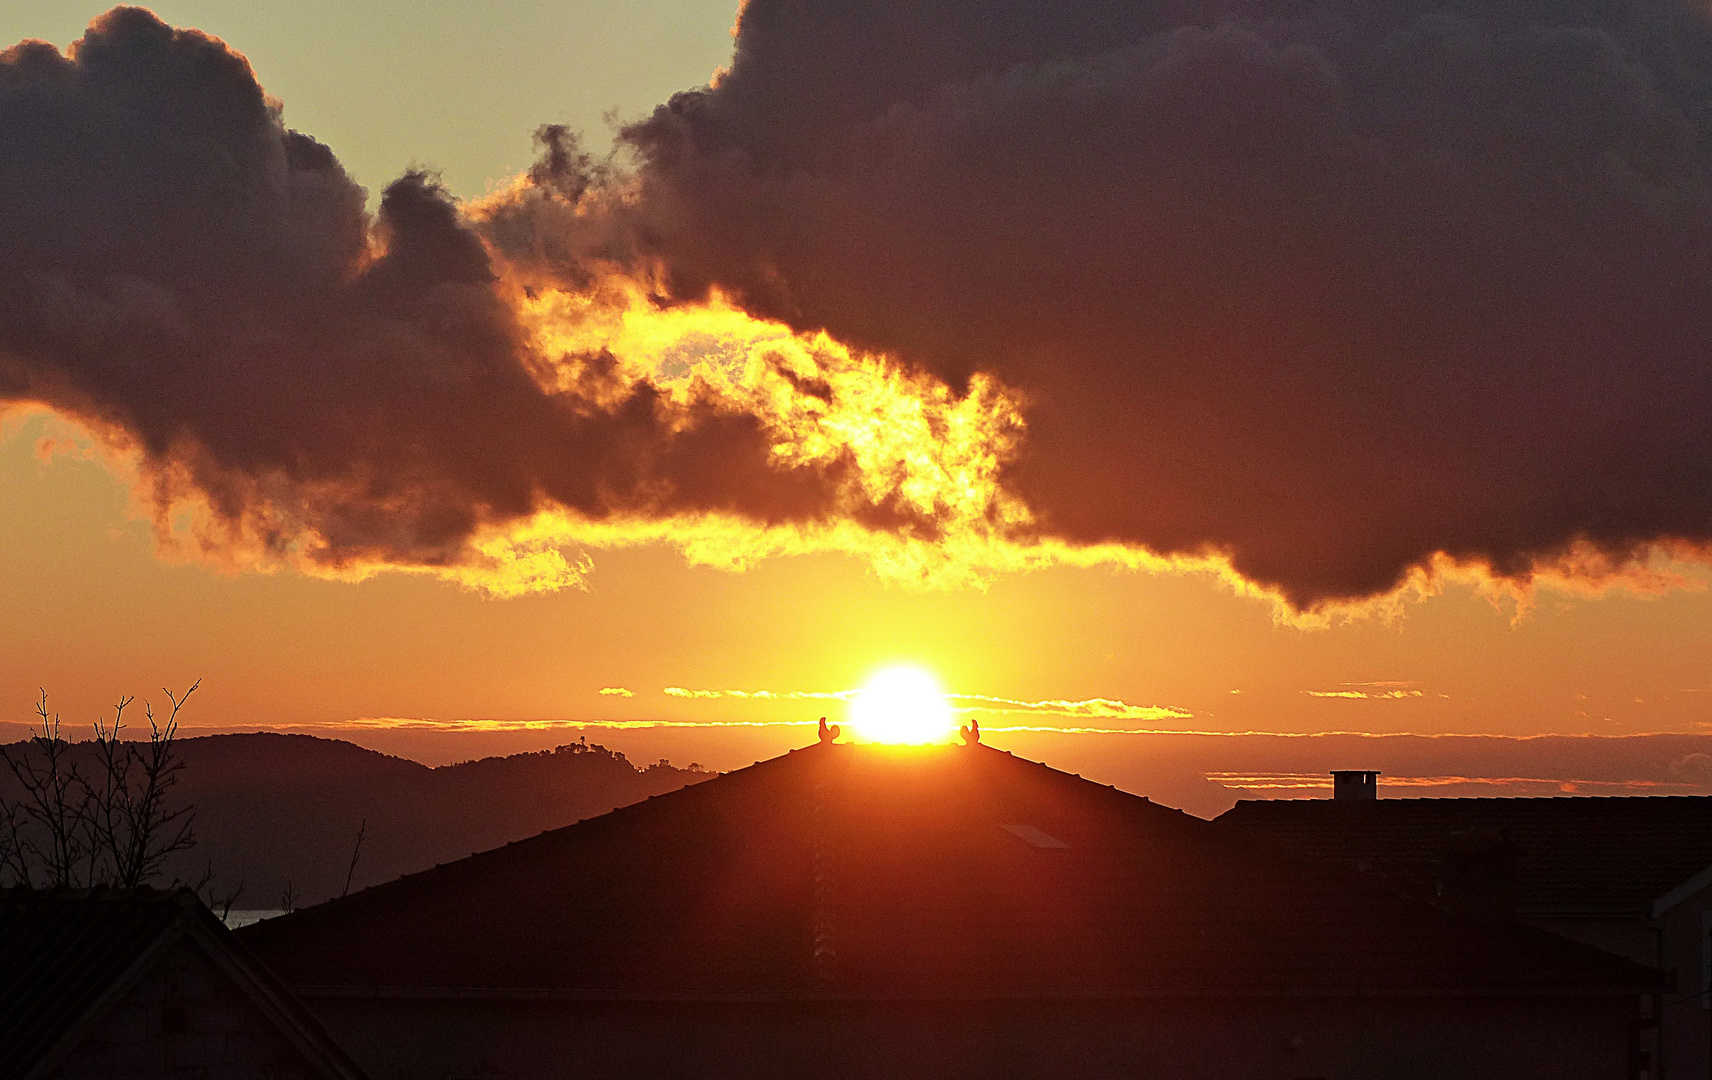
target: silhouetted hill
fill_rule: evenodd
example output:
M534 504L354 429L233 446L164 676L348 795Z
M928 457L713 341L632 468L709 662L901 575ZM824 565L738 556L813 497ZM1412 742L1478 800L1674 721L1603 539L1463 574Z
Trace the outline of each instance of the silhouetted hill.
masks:
M352 888L360 888L582 819L708 778L713 774L675 768L663 763L641 768L597 745L573 744L556 749L432 768L341 741L296 734L255 733L184 738L178 742L185 764L174 801L194 803L198 844L168 870L192 881L210 864L217 875L216 894L244 882L238 908L277 908L289 882L299 904L316 902L341 892L360 824L367 823Z

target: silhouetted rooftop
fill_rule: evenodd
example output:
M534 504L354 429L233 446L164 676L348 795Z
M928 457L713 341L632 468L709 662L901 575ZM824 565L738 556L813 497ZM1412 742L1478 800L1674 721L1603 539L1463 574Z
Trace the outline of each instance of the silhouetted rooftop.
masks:
M177 943L187 939L216 959L235 987L257 1006L317 1071L313 1075L361 1080L361 1071L327 1040L317 1021L253 959L190 890L133 889L39 890L16 888L0 891L0 1078L54 1075L53 1068L112 1006Z
M105 890L53 894L12 889L0 894L0 1076L16 1076L51 1048L117 980L179 923L191 916L187 905L196 903L166 892Z
M1340 871L1310 871L1231 830L984 746L916 748L817 745L645 802L239 931L288 984L328 992L557 992L598 996L1143 995L1335 992L1598 992L1652 985L1652 972L1539 931L1469 922Z
M1509 891L1519 914L1582 913L1645 916L1656 901L1712 865L1712 796L1457 798L1383 799L1366 803L1329 800L1243 800L1217 821L1325 860L1371 867L1411 890L1425 894L1435 885L1452 847L1473 834L1501 835L1515 848Z

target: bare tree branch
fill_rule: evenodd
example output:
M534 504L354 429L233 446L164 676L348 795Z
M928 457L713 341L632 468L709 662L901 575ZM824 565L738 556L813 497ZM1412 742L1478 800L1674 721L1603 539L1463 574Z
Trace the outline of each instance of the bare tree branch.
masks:
M5 863L19 876L19 883L34 883L29 866L37 867L46 886L65 887L88 883L95 873L92 865L80 883L77 871L94 854L88 842L90 808L86 787L70 756L70 744L60 737L60 718L48 710L46 689L41 690L36 709L42 732L30 734L21 751L0 747L0 757L22 790L17 802L9 804L5 819L7 825Z
M223 894L216 894L210 888L204 899L210 908L218 911L221 922L227 922L236 903L245 890L245 879L240 879L236 886L231 890Z
M121 811L127 826L126 842L117 850L120 858L116 868L115 883L130 888L157 875L170 855L194 846L193 808L188 805L168 810L168 798L184 765L174 747L180 709L201 684L199 679L181 696L165 690L173 708L164 723L157 721L151 706L145 701L145 713L150 726L150 742L138 746L136 762L141 772L140 791L127 788Z
M24 841L25 817L20 805L9 800L0 803L0 872L10 876L13 884L28 888L33 886L33 877L31 873L31 861L25 856Z
M100 717L94 722L96 770L97 781L84 781L92 853L90 871L90 883L113 880L122 864L128 826L124 805L128 800L131 764L134 756L130 748L122 743L123 713L135 698L125 695L116 703L111 728Z
M200 679L181 695L165 691L173 707L163 723L145 702L150 731L148 742L124 742L124 712L134 699L123 696L115 706L112 721L95 720L93 746L76 749L60 734L60 717L49 710L45 689L35 705L40 725L20 747L0 747L0 759L18 789L0 799L0 873L17 885L59 887L110 885L133 888L160 875L168 858L195 845L192 806L173 806L170 799L184 766L175 745L180 710L200 685ZM91 769L79 770L79 760Z
M341 897L348 895L360 854L361 847L366 834L366 817L360 823L352 853Z

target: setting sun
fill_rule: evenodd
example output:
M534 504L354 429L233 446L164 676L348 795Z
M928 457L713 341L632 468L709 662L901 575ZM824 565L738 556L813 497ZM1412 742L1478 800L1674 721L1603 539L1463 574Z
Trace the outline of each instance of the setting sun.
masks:
M945 693L933 675L925 670L915 666L899 666L883 669L872 676L850 704L850 721L855 737L866 742L920 744L947 740L953 733L955 725Z

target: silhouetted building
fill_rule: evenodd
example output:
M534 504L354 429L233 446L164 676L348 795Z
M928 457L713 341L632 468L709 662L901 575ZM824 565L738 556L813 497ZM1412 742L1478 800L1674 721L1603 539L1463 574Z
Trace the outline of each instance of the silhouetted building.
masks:
M363 1073L329 1040L318 1021L242 947L191 891L132 890L38 891L16 889L0 892L0 1080L362 1080Z
M983 746L910 748L821 744L605 815L239 931L368 1070L381 1077L1081 1077L1262 1078L1625 1077L1635 1073L1635 1034L1653 1007L1655 972L1540 930L1468 920L1338 870L1309 870L1226 828Z
M1391 883L1401 890L1459 912L1490 919L1511 916L1661 970L1673 988L1663 996L1658 1037L1663 1077L1706 1077L1712 1069L1712 797L1439 798L1397 799L1355 803L1323 800L1243 800L1218 821Z

